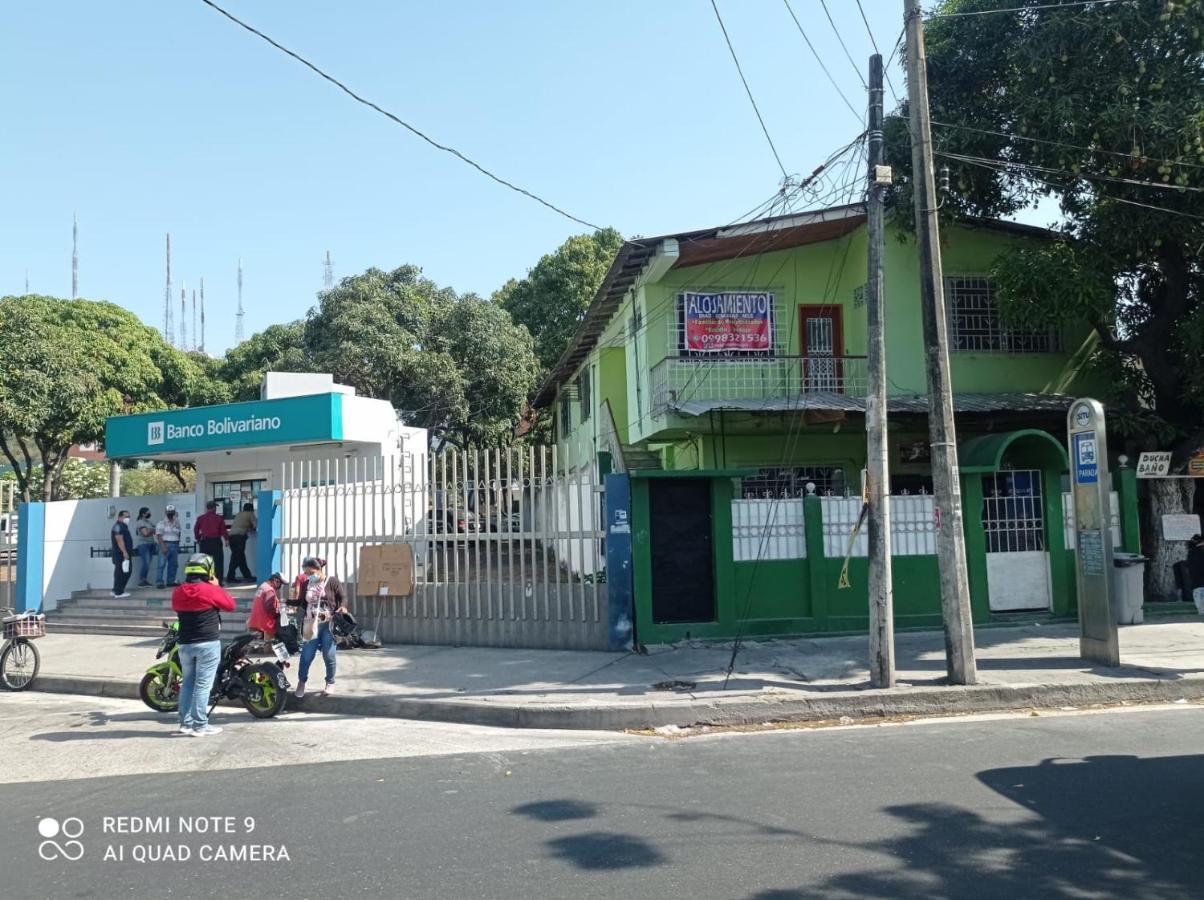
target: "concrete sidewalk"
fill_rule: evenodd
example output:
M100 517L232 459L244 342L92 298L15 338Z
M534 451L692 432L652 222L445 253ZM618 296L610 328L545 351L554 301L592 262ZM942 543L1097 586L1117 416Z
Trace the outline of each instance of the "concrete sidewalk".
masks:
M706 724L745 724L904 715L931 715L1092 704L1204 698L1204 620L1162 620L1120 629L1121 669L1090 667L1078 658L1077 626L1060 624L985 628L976 632L980 683L970 687L946 686L941 632L905 633L896 637L900 687L892 691L869 690L866 637L821 638L743 642L729 683L723 687L732 643L694 643L652 648L646 655L429 646L392 646L376 651L340 651L337 692L329 697L290 698L287 708L349 715L383 716L515 727L610 729ZM138 682L154 658L157 641L131 637L52 634L38 642L43 662L35 690L136 698ZM322 684L321 659L316 660L310 686ZM296 658L288 676L297 682Z

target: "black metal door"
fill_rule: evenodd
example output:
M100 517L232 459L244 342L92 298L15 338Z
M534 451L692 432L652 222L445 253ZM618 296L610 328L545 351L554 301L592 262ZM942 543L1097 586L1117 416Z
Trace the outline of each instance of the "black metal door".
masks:
M710 483L705 479L649 479L651 573L652 587L652 618L656 624L715 621L715 597L712 546L712 517Z

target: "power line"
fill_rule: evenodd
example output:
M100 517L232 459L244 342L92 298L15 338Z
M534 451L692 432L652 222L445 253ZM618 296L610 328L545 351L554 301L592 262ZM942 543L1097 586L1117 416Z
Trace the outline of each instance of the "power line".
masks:
M1078 7L1111 5L1117 3L1128 3L1137 2L1137 0L1076 0L1076 2L1053 3L1031 6L1025 6L957 12L953 13L935 13L929 14L928 19L934 19L953 18L986 15L1000 13L1023 12L1051 9L1062 9Z
M824 73L844 102L859 122L864 122L863 114L859 113L842 89L825 64L810 39L790 4L789 0L783 0L785 5L799 32Z
M862 4L862 0L856 0L857 6L873 48L875 53L880 56L882 55L867 17ZM889 65L889 60L884 67L884 74L888 85L894 98L896 103L901 101L890 77L888 69ZM891 59L893 60L894 54L892 53Z
M376 111L437 149L452 155L495 182L536 202L570 220L594 230L601 230L601 227L570 213L530 191L511 182L494 173L453 147L442 144L394 114L358 94L346 85L308 60L232 14L211 0L199 0L250 33L258 37L292 58L335 86L358 102Z
M932 121L933 126L941 127L1022 141L1066 148L1085 152L1109 155L1132 161L1161 163L1174 166L1204 169L1204 165L1195 163L1141 155L1136 156L1122 151L1095 148L1004 132L958 124ZM901 116L891 115L895 118L906 118Z
M839 29L836 25L827 6L826 0L820 0L820 3L834 33L847 58L857 75L863 87L868 90L868 86L859 66L853 58Z
M775 159L782 173L784 179L789 177L772 139L747 81L715 0L711 0L711 4L720 27L744 88Z
M1171 215L1203 221L1204 217L1190 213L1118 197L1114 195L1102 193L1097 193L1097 198L1104 201L1110 201L1161 212ZM971 158L962 158L964 162L994 171L1016 174L1012 169L1008 168L1009 164ZM1029 174L1022 174L1026 178L1056 190L1065 190L1066 186L1053 183ZM946 156L950 155L937 152L937 155Z
M1166 183L1072 171L1036 164L1005 160L995 160L979 157L936 151L937 155L947 158L970 163L978 162L1027 169L1049 174L1062 175L1072 178L1123 184L1175 192L1204 193L1204 188Z

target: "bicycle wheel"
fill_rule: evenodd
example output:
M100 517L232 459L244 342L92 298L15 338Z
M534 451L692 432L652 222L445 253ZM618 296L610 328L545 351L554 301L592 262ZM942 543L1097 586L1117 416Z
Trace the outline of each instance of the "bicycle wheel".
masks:
M0 680L8 690L17 691L26 689L34 680L40 667L40 656L33 642L21 639L13 639L0 654Z

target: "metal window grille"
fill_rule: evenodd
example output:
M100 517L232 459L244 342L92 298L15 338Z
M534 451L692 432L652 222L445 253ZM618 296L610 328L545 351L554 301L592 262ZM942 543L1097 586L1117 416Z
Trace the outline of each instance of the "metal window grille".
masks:
M591 374L590 369L587 365L578 378L578 389L581 413L581 422L583 423L589 420L591 415L592 393Z
M559 407L559 435L563 437L568 435L572 432L571 409L571 399L567 391L562 389Z
M712 359L761 359L772 358L782 353L784 349L779 345L776 324L776 296L772 293L768 293L769 316L769 336L770 350L743 350L727 349L716 351L687 350L685 303L685 293L677 294L676 305L675 327L670 332L670 354L685 357ZM758 291L750 291L746 293L765 293Z
M1046 550L1042 488L1042 473L1038 470L1009 470L983 476L983 498L982 521L989 553L1041 551Z
M823 496L843 496L846 492L846 481L843 467L831 465L825 466L786 467L762 468L757 475L742 478L741 495L743 499L798 498L807 495L807 483L814 484L816 494Z
M952 277L946 279L946 297L951 345L954 350L1020 353L1057 352L1061 350L1061 335L1056 327L1030 330L1007 327L1001 321L995 297L994 283L986 277Z

